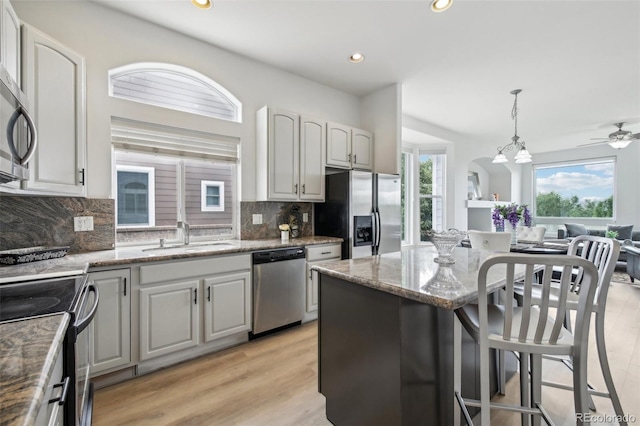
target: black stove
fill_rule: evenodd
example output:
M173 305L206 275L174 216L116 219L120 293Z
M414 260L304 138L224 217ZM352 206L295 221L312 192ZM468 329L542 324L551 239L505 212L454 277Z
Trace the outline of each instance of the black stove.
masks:
M67 312L71 318L65 334L63 352L63 373L67 384L63 388L64 397L48 402L63 405L65 426L91 425L93 390L92 385L89 381L90 373L90 346L92 341L90 324L96 312L99 301L98 291L93 283L88 283L86 274L0 284L0 322L10 321L50 314Z
M61 312L70 312L86 277L82 276L54 278L5 284L0 285L0 321L4 321Z

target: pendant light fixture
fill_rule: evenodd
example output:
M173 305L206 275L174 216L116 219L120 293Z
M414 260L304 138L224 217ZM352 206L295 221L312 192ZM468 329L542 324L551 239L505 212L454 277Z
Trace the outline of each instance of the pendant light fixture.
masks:
M518 95L521 91L521 89L516 89L510 92L515 98L511 114L512 118L514 121L514 135L510 144L498 148L498 153L494 158L492 162L495 163L503 163L508 162L508 160L504 153L513 149L517 149L517 153L514 158L516 163L520 164L524 163L528 163L532 161L532 157L525 147L525 142L520 140L520 138L517 134L517 114L518 116L517 99Z

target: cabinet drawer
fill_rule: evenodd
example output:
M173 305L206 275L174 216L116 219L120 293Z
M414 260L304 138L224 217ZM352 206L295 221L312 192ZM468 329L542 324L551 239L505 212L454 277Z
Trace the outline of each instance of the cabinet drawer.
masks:
M249 270L251 267L251 255L245 254L246 255L222 256L218 256L194 260L156 264L140 267L140 285L153 284L166 281L179 280L192 277L212 276L223 273L242 270Z
M333 245L313 246L307 246L307 262L317 261L331 259L341 259L341 244L331 244Z

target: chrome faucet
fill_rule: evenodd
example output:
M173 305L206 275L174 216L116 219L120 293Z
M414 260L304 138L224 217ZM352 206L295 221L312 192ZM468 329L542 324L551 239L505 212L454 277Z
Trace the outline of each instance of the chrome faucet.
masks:
M184 245L188 245L189 244L190 232L190 227L188 223L183 221L178 221L177 223L177 227L178 229L182 229L183 241Z

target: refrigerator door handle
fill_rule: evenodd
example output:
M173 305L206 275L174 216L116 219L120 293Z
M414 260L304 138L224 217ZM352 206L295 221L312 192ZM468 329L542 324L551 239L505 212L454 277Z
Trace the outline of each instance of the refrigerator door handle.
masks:
M374 227L373 234L373 240L374 254L378 254L380 244L381 232L380 215L376 208L372 214L373 216L373 221Z

